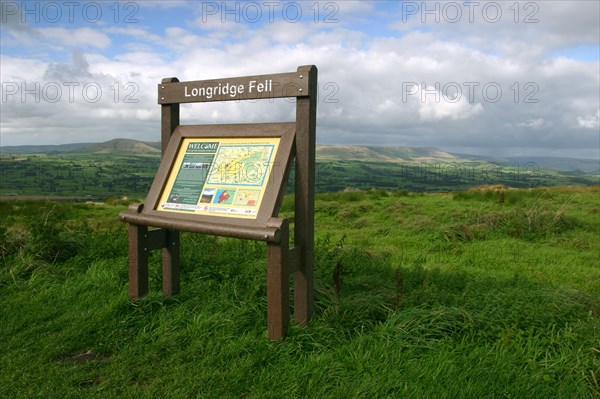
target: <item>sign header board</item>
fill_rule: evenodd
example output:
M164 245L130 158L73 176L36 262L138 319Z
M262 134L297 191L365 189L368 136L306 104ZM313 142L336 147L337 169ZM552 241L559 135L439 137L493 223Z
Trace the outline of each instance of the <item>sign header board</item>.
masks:
M292 97L305 97L310 95L309 90L308 77L296 71L296 73L286 73L214 80L179 82L158 85L158 104L165 104L199 102L226 101Z

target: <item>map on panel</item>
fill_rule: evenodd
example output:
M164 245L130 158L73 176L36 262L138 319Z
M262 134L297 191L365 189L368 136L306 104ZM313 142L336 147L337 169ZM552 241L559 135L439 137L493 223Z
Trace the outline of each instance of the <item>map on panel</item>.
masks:
M182 143L156 209L160 211L199 214L251 219L256 218L273 166L273 161L279 145L280 138L185 138Z
M273 151L273 144L265 145L222 145L216 155L214 166L211 170L208 184L224 184L237 185L258 186L262 185L267 173L269 164Z

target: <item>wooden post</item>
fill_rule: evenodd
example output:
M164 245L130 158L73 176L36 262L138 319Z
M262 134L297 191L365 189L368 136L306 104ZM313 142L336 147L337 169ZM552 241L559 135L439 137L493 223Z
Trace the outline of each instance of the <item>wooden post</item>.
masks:
M129 224L128 229L129 263L129 294L132 299L138 298L146 294L148 290L148 253L149 249L147 245L147 238L148 226Z
M180 276L180 235L178 231L174 230L166 230L166 241L165 246L162 250L162 286L164 295L167 296L175 295L179 292Z
M180 122L180 106L178 102L174 104L167 104L161 105L161 145L162 151L161 155L164 155L168 144L172 134ZM179 80L175 77L161 79L161 84L179 82Z
M279 227L281 234L281 239L279 243L268 242L267 247L267 304L268 336L270 340L278 340L286 336L289 320L289 267L288 263L289 249L289 225L287 219L279 218L271 218L267 225L271 227Z
M314 242L314 207L315 173L316 121L317 89L317 68L313 66L303 66L298 68L298 72L302 75L303 79L308 79L309 97L297 97L296 122L297 126L295 146L296 152L295 187L295 206L294 245L302 247L299 271L295 271L294 282L294 316L296 321L301 324L309 324L313 311L313 264Z
M167 230L166 245L162 250L162 280L163 293L168 296L173 295L179 292L180 278L180 233L176 230ZM168 144L173 133L180 123L180 106L177 102L176 104L167 104L161 105L161 155L165 154ZM164 78L160 84L180 82L175 76L170 78Z

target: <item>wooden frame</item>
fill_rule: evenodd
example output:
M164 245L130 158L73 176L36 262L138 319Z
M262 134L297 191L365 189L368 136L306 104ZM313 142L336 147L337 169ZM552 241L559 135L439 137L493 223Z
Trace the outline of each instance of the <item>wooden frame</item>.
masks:
M269 339L276 340L285 337L289 321L289 277L294 274L294 319L300 324L306 324L311 320L313 308L314 198L317 67L310 65L297 68L297 72L202 81L180 82L175 78L165 78L158 86L158 101L161 106L161 123L162 161L146 201L147 206L132 203L128 211L120 213L120 220L129 223L129 295L136 299L148 291L148 252L155 249L162 249L163 294L175 295L179 290L180 231L267 241L267 311ZM160 196L164 188L183 139L190 137L214 138L233 137L280 137L279 146L274 163L272 180L268 182L256 219L242 219L208 215L184 215L156 210ZM179 125L179 103L225 101L296 96L296 123L284 123L221 125ZM277 217L294 157L296 164L294 246L290 248L288 220Z
M296 127L294 123L274 123L270 124L218 125L186 126L179 126L175 131L164 155L148 195L145 202L146 206L141 214L210 224L232 224L258 228L265 225L269 218L278 214L276 206L283 196L287 176L292 158L292 151ZM174 161L184 138L219 138L280 138L279 147L271 166L272 170L256 220L242 220L213 216L186 214L172 214L166 215L156 209L167 179L172 171Z

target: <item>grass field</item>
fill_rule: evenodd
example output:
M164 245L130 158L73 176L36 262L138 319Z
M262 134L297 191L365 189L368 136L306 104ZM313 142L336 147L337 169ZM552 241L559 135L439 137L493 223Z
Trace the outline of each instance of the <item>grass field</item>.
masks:
M600 182L598 173L575 171L569 172L540 168L534 163L516 163L509 166L480 161L459 160L455 161L409 162L395 162L375 160L364 160L318 159L316 167L316 192L338 192L349 188L367 190L373 187L389 191L408 190L413 192L452 191L464 190L476 185L497 184L518 188L571 185L589 186ZM134 196L143 197L148 192L160 162L160 157L157 153L143 154L119 153L95 153L79 152L75 153L6 154L0 155L0 195L23 196L45 195L50 196L68 196L100 200L110 197ZM293 187L293 173L291 179L289 187Z
M182 284L180 295L165 299L160 293L160 268L158 251L151 258L150 295L135 302L127 297L127 235L116 216L126 203L62 203L11 201L0 202L0 398L451 398L600 398L600 186L521 190L485 188L455 193L417 194L377 190L319 194L316 203L315 317L309 327L292 326L285 341L269 342L266 337L265 247L261 243L188 234L182 236ZM282 214L292 216L292 199L285 197Z

